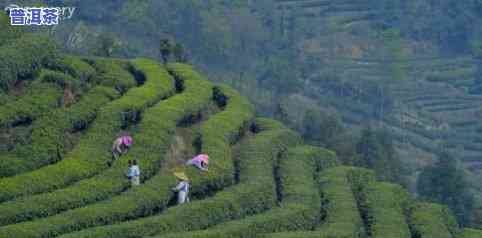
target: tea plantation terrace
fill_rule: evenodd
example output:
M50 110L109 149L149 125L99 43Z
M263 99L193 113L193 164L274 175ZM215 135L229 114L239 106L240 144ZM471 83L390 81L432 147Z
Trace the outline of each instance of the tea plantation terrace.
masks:
M281 238L314 237L391 237L482 238L482 231L460 228L450 211L442 205L419 202L398 185L377 181L372 170L343 166L334 152L322 148L304 145L300 136L277 121L256 117L254 107L236 91L224 85L213 84L188 65L178 63L163 65L148 59L125 60L96 58L85 59L65 55L59 65L42 68L33 80L26 86L25 93L8 99L9 103L0 103L0 131L19 137L0 148L0 238L95 237L184 237L260 237ZM180 137L194 153L208 154L210 158L209 173L201 172L194 168L181 166L186 157L174 149ZM191 181L190 202L178 206L174 202L176 195L171 189L177 184L173 172L182 168ZM112 141L120 131L128 131L135 141L132 149L109 166ZM141 172L141 186L131 186L125 176L128 160L138 160ZM307 7L324 1L306 1Z

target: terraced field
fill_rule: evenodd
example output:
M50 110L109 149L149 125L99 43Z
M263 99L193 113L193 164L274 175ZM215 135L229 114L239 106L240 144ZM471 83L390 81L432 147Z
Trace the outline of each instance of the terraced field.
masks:
M440 141L445 141L449 149L453 150L462 160L468 169L476 173L480 173L480 159L482 155L482 146L480 138L480 114L482 98L478 91L479 83L474 80L474 73L472 67L461 75L456 72L454 77L434 80L435 75L451 75L452 71L464 71L468 66L475 67L473 62L463 59L456 60L442 60L438 63L416 62L407 63L407 71L413 80L400 84L392 84L392 98L396 99L398 105L392 111L387 113L384 119L384 125L392 130L395 134L402 135L413 145L432 153L436 151ZM372 108L367 104L354 102L345 114L348 120L357 123L362 122L366 117L375 115L377 110ZM371 67L381 69L384 65L373 63ZM343 72L348 75L350 68ZM462 61L462 65L457 65L457 61ZM384 77L380 74L379 79ZM372 73L377 71L371 69ZM370 70L369 66L366 70Z
M31 84L32 93L21 96L12 103L2 105L2 127L18 130L24 127L31 131L26 137L29 143L16 143L12 148L1 151L2 162L0 184L0 238L57 237L360 237L481 237L482 231L468 229L460 230L447 208L434 204L417 203L398 185L376 182L372 171L341 165L333 152L318 147L304 146L300 136L276 121L255 117L253 106L235 91L223 85L214 85L187 65L179 64L161 65L148 59L124 60L92 59L83 60L73 57L64 69L44 69L42 76ZM176 195L171 190L176 181L171 172L184 169L192 181L191 202L183 205L176 205L172 202ZM134 137L134 148L108 167L110 144L120 130L128 130ZM65 81L78 82L83 77L90 83L69 106L58 103ZM206 173L181 166L188 156L200 152L210 154L210 170ZM138 159L142 172L141 185L133 188L125 178L126 162L130 159ZM30 103L37 97L53 103ZM28 103L28 111L21 108Z
M373 97L376 93L376 89L369 91L368 86L360 86L361 82L371 82L375 85L386 84L396 104L392 111L384 111L383 122L379 123L389 129L400 142L409 143L413 146L431 154L436 154L442 140L464 163L465 167L476 174L480 174L482 166L482 146L480 138L480 115L482 100L482 86L477 77L477 68L480 62L469 55L450 58L437 55L430 52L421 53L413 52L408 56L398 59L386 58L375 50L379 46L369 45L380 40L375 37L370 38L368 32L378 34L372 30L379 20L375 4L370 10L365 7L370 5L367 0L277 0L278 10L283 19L282 27L286 34L297 27L296 20L313 23L311 36L301 44L300 48L303 52L303 56L322 63L307 76L309 84L304 88L319 105L333 107L339 111L346 124L357 126L371 119L380 117L380 105L375 105ZM397 62L406 74L403 82L394 82L386 66L393 62ZM324 82L318 78L327 78L326 74L338 78L338 83Z

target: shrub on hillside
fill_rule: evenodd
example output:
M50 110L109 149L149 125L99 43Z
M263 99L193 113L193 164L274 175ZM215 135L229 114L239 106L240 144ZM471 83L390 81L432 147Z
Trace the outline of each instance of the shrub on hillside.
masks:
M115 163L111 168L96 176L64 189L29 197L16 201L0 205L0 224L6 224L30 219L34 217L42 217L56 214L61 211L78 207L82 208L71 210L65 213L60 213L55 217L78 217L70 222L76 227L83 226L91 219L102 216L104 224L110 221L118 221L130 216L141 215L149 208L158 210L161 203L154 197L145 196L142 201L138 201L139 193L149 194L155 186L156 190L162 188L162 183L152 184L155 179L149 181L141 188L133 189L119 196L115 196L105 202L98 204L88 205L89 203L105 199L127 189L130 183L124 177L125 163ZM211 83L203 79L197 74L184 75L178 79L186 86L184 91L146 110L137 131L140 135L135 135L137 145L121 160L125 161L131 159L140 158L139 163L142 169L142 180L149 180L159 169L159 164L164 160L177 124L185 118L197 113L207 106L212 98L212 87ZM62 232L67 229L67 218L58 226L63 228ZM48 223L52 219L46 218L33 224ZM56 221L49 223L53 227ZM122 204L131 204L126 207ZM180 65L178 69L184 69ZM171 177L167 182L171 182Z
M415 237L440 238L449 238L454 237L454 235L458 233L458 227L457 223L455 219L448 208L442 205L429 203L416 203L411 205L408 213L409 214L408 218L409 224L413 233Z
M34 81L28 87L24 96L20 97L16 101L0 106L0 127L10 127L19 124L32 122L37 118L49 112L50 109L60 106L63 94L62 90L58 85L50 83L43 83L39 81Z
M149 60L140 59L133 62L136 66L145 73L147 80L145 84L140 87L131 90L123 97L108 104L102 107L88 133L83 136L78 146L68 154L68 158L56 164L42 168L32 172L13 177L0 180L0 186L3 188L0 191L0 201L7 201L23 195L29 195L49 191L60 188L84 178L92 176L99 172L107 166L106 162L110 157L109 149L116 134L126 126L126 122L122 120L122 113L132 111L140 113L160 100L173 94L174 90L174 84L168 74L156 63Z
M35 169L43 165L50 164L61 160L68 151L69 138L65 137L65 133L73 133L85 129L94 120L98 110L101 106L114 99L118 98L120 95L113 89L100 86L93 89L88 93L83 96L79 102L68 108L58 108L41 117L32 124L33 129L30 135L30 143L22 146L17 145L11 158L2 158L0 161L0 177L10 176Z
M27 34L13 41L0 47L0 88L4 90L8 90L16 84L20 80L27 78L32 78L32 77L36 70L43 66L53 66L57 64L60 58L59 57L56 46L52 40L44 36L32 34Z

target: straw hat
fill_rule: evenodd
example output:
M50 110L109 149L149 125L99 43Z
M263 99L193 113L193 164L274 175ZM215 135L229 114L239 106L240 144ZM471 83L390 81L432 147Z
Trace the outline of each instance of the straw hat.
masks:
M183 172L174 172L174 176L179 179L182 180L186 181L189 180L185 173Z

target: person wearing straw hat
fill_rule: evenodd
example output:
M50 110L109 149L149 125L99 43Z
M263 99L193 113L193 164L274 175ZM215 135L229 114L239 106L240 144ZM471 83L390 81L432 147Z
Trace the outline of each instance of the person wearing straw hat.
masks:
M201 154L187 161L186 164L187 165L189 166L192 165L203 171L208 171L209 157L209 156L205 154Z
M182 204L188 202L189 202L188 194L190 185L189 186L188 178L184 172L175 172L174 175L178 180L178 182L177 186L173 188L173 191L178 192L178 204Z

